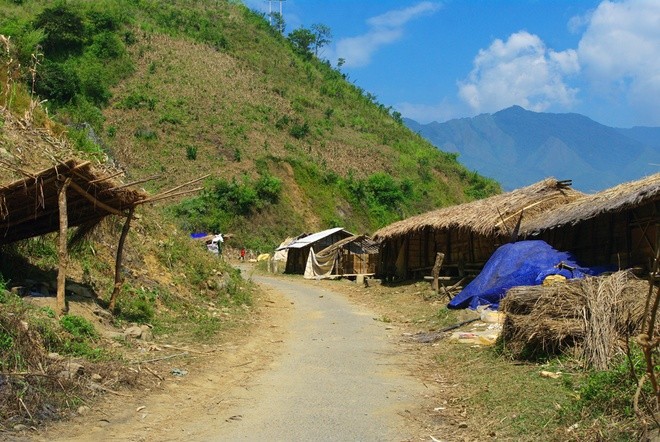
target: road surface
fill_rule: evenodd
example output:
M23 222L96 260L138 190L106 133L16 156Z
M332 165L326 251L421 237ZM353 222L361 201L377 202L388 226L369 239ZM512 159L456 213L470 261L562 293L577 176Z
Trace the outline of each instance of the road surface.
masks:
M149 377L154 384L148 391L134 391L120 396L108 394L87 413L20 440L61 441L362 441L412 441L420 433L413 420L406 418L424 394L424 385L410 375L411 362L405 356L397 343L401 333L376 318L374 313L351 303L342 295L320 287L316 282L292 278L254 276L254 280L265 288L265 307L255 314L257 325L248 336L236 337L235 341L222 343L217 350L187 360L180 358L167 359L167 365L148 368L155 377ZM172 368L186 369L189 373L181 378L170 375Z

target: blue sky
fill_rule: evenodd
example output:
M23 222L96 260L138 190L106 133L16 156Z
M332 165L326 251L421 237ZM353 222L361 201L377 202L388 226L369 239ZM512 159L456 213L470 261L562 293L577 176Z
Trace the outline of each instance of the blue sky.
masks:
M341 69L351 82L377 97L377 101L422 124L495 112L515 104L539 112L578 112L604 124L617 127L660 126L660 0L628 0L606 1L584 0L456 0L434 1L384 0L286 0L281 2L286 34L301 26L309 29L313 24L324 24L332 30L332 42L318 55L336 67L339 58L346 60ZM260 12L279 11L280 1L244 0L246 5Z

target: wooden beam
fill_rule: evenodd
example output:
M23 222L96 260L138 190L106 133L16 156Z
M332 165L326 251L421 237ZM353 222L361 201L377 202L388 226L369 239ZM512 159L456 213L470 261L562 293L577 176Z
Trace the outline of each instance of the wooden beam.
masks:
M194 184L205 179L211 175L209 174L203 176L185 183L168 190L160 193L154 197L159 197L159 196L171 193L177 190L189 185Z
M123 174L124 174L124 171L120 171L105 177L94 180L88 182L88 184L93 184L111 179Z
M157 174L159 175L153 175L149 177L131 182L114 187L108 189L104 189L104 191L114 191L129 187L135 185L139 184L156 179L161 177L163 175Z
M140 200L135 203L136 205L140 204L151 203L178 196L191 193L198 192L204 188L200 187L170 194L162 194L149 198L142 200Z
M59 246L58 255L59 263L57 279L57 295L56 302L58 315L63 315L67 313L67 309L65 295L65 290L67 263L68 259L67 246L68 216L67 218L67 189L72 180L68 177L58 190L59 220Z
M95 205L112 214L117 215L123 217L128 216L124 213L100 201L91 195L74 182L72 180L70 183L71 188Z
M122 230L116 254L114 286L110 301L109 308L110 312L114 312L117 297L121 289L121 286L123 282L121 275L123 252L125 242L130 226L130 222L133 216L135 208L133 205L130 209Z

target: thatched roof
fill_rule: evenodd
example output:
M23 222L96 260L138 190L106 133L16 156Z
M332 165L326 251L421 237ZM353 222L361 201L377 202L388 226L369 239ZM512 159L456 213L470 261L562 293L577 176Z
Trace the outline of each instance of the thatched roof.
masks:
M515 226L522 212L524 218L536 214L545 212L552 208L566 204L584 195L571 188L569 182L549 178L535 184L512 191L472 202L440 209L416 216L394 223L379 230L374 235L375 240L384 240L401 235L408 234L428 228L439 230L461 229L483 235L504 235L509 233Z
M585 195L578 199L567 204L555 207L539 216L527 218L522 225L521 232L529 234L566 225L573 225L606 213L620 212L647 203L660 200L660 173L636 181L624 183L592 195Z
M67 182L67 214L69 227L95 223L109 215L126 216L129 209L147 200L149 196L146 192L129 189L113 178L114 174L93 167L91 163L75 160L70 160L36 173L21 171L26 177L0 187L0 244L5 244L31 237L57 231L59 227L59 216L58 195L60 186Z

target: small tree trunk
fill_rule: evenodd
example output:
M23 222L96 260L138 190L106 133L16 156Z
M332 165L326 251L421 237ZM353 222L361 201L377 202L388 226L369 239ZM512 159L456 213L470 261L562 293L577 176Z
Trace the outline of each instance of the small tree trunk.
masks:
M59 190L58 196L59 216L59 247L58 254L59 262L57 280L57 293L56 302L58 315L63 315L67 313L67 309L65 295L66 273L68 261L67 242L68 221L67 204L67 198L66 193L71 179L68 177Z
M131 207L128 214L122 230L118 246L116 257L114 286L110 301L109 308L110 312L114 312L117 297L120 291L123 280L121 276L123 249L128 232L130 228L130 224L134 211L135 207Z

